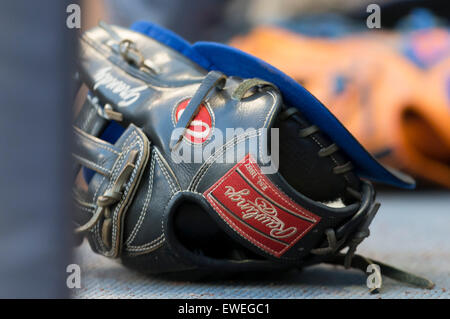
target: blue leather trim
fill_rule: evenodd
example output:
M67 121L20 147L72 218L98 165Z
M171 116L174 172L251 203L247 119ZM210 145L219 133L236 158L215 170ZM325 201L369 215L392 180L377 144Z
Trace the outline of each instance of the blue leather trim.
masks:
M320 129L332 138L353 162L359 175L372 180L404 188L415 188L415 181L407 175L382 165L366 150L322 103L298 83L279 70L258 58L226 45L210 42L199 42L192 45L174 33L159 26L148 22L140 21L133 24L132 29L154 38L184 55L207 70L218 70L230 76L238 76L247 78L257 77L273 83L281 90L286 105L297 107L311 122L320 127Z

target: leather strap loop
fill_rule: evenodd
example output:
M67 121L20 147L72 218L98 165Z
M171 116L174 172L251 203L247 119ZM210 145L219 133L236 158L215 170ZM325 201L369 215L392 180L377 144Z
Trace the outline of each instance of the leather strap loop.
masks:
M257 78L250 78L252 79L247 79L242 82L236 89L232 94L232 98L236 100L240 100L245 97L246 93L251 89L255 87L258 87L269 86L278 91L278 88L273 84L264 80Z
M138 154L136 150L130 152L125 165L121 171L118 177L110 189L107 189L104 194L99 196L97 199L97 208L94 214L89 221L85 224L75 229L75 233L81 233L85 232L89 230L96 225L100 218L105 217L110 218L109 207L119 201L122 195L122 189L129 179L131 174L135 167L134 163Z
M190 124L195 117L198 113L201 105L209 94L215 87L221 89L225 86L226 76L220 72L214 71L210 71L207 75L202 82L200 86L185 108L183 113L180 117L174 130L182 129L180 134L177 137L177 138L170 141L170 149L172 150L176 147L183 137Z
M98 136L102 132L109 122L106 118L100 115L97 108L95 104L98 98L88 95L85 101L74 122L74 126L89 134L94 136Z
M84 132L75 126L73 130L74 136L73 156L78 163L105 176L109 176L112 165L116 160L120 152L115 146L105 141Z

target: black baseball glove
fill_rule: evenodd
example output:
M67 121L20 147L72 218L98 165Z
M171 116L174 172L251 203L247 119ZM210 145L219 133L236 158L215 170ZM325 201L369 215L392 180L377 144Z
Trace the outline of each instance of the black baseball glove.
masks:
M75 184L74 195L77 212L75 217L77 234L87 237L93 250L108 257L120 258L124 265L142 272L189 279L250 271L286 270L323 262L343 264L365 270L372 261L355 254L356 246L369 235L369 226L379 207L372 184L355 173L355 162L317 125L306 118L297 105L291 105L284 101L284 93L267 79L240 77L202 66L182 40L168 31L157 28L149 32L154 38L119 27L102 24L81 37L80 78L90 91L75 121L74 174L82 175ZM384 274L423 286L431 286L430 282L377 262Z

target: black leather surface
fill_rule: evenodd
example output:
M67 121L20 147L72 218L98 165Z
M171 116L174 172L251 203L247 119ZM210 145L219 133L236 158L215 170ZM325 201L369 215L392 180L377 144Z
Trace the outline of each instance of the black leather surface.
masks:
M300 138L297 131L310 125L299 114L282 121L277 115L286 108L278 91L270 87L255 89L240 100L232 99L232 93L244 79L228 77L223 89L212 89L203 102L211 117L212 130L226 132L227 128L240 128L244 131L226 137L225 146L214 149L210 156L202 159L199 163L176 163L170 149L171 136L176 124L176 112L180 102L193 97L199 88L207 72L175 51L143 35L117 27L112 28L121 38L133 40L142 54L156 66L157 74L142 70L128 63L114 51L114 41L106 31L96 28L86 33L82 39L81 72L83 80L102 105L109 104L113 110L123 115L122 126L127 129L112 148L120 155L100 148L92 148L95 143L81 140L77 155L115 171L122 165L120 158L134 147L144 157L135 172L142 177L128 184L133 190L122 205L123 214L114 222L124 230L111 236L120 242L117 255L104 247L101 240L101 222L87 235L95 251L108 256L121 257L125 265L150 273L187 272L216 269L232 271L284 268L303 265L310 257L309 250L323 244L325 229L341 226L358 211L359 202L346 193L348 186L359 191L359 181L353 173L333 174L333 168L346 163L346 159L338 152L331 157L318 157L318 151L332 143L331 139L318 132L307 138ZM264 166L262 155L268 152L267 143L259 143L258 150L245 146L260 136L263 129L280 128L280 169L275 173L266 175L272 184L293 201L321 218L318 224L281 256L276 257L260 249L229 226L205 198L203 193L219 180L247 154L251 154L260 166ZM89 184L86 198L94 208L98 198L114 180L114 176L97 171ZM224 151L234 150L237 155L239 149L246 149L232 164L218 161ZM90 124L84 127L87 134L100 137L102 125ZM333 208L323 203L341 198L345 205L340 208ZM92 112L87 105L81 112L77 122L86 120L88 112ZM215 139L209 137L199 148L210 148ZM143 145L148 137L150 144L146 161ZM190 146L190 140L182 138L180 145ZM245 134L246 129L255 129L254 134ZM84 206L83 216L91 214Z

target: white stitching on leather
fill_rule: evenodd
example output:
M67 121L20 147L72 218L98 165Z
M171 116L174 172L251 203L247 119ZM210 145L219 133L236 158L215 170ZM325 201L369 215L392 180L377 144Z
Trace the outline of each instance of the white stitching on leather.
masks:
M196 174L191 182L190 186L187 188L190 190L196 190L196 188L203 178L207 171L213 164L219 155L222 155L225 151L231 147L233 147L239 143L253 137L260 135L262 133L259 131L256 133L250 134L244 133L240 135L235 137L227 142L222 148L210 156L200 168Z
M87 124L83 125L83 126L87 131L89 126L89 129L92 124L92 122L94 118L94 115L97 113L94 111L90 110L85 122Z
M92 201L94 203L96 202L96 198L99 190L102 185L104 184L104 180L106 179L106 176L102 176L102 178L99 183L93 196Z
M216 154L217 152L220 156L224 152L231 146L233 146L241 142L240 140L243 136L247 138L255 137L261 135L261 129L266 127L268 123L273 117L275 113L276 99L275 95L270 91L265 91L273 98L273 102L270 110L266 116L263 127L257 130L258 134L250 134L248 135L245 133L232 139L224 145L225 149L223 147L210 156L202 165L193 178L188 188L190 190L195 190L203 178L206 174L208 169L214 162L217 157ZM261 155L262 153L262 143L259 143L259 149ZM213 162L209 163L208 162L213 156ZM233 142L233 145L228 145L229 142Z
M131 254L128 255L136 255L141 254L148 253L162 246L162 245L165 241L165 238L163 237L158 241L150 246L146 247L139 247L141 246L135 247L130 247L132 248L126 247L124 250Z
M199 169L189 185L188 190L193 190L195 191L202 178L204 177L208 170L214 163L214 161L228 149L231 147L233 147L239 143L248 139L261 135L261 128L255 133L250 134L244 133L228 141L221 149L217 151L206 160L204 164Z
M72 156L73 156L83 164L85 164L82 166L91 166L96 168L105 173L109 175L111 174L111 170L108 169L87 159L79 156L73 153L72 152Z
M165 167L165 166L161 161L158 153L155 153L156 159L166 180L168 184L172 194L174 194L175 193L177 189L175 185L171 183L173 182L170 177L170 176Z
M124 162L125 158L123 155L127 153L130 148L130 147L134 146L134 144L126 147L123 150L120 154L119 157L116 162L115 167L109 182L106 188L106 189L110 187L117 176L119 172L119 169L123 162ZM101 251L105 251L107 250L102 241L100 233L100 227L99 222L95 227L95 234L97 245L99 244L101 248L97 250ZM133 132L129 135L125 141L123 145L127 145L129 141L136 134ZM99 190L100 186L102 186L104 182L105 178L106 177L104 177L99 185L95 194L93 200L96 201L97 193Z
M157 147L155 147L155 151L157 152L159 156L159 160L164 164L164 169L165 167L166 171L171 178L171 180L176 191L181 189L181 185L180 185L178 180L175 174L171 168L169 164L163 155Z
M133 172L128 182L125 186L125 189L123 193L122 198L118 205L116 207L114 211L112 220L113 222L112 238L114 239L117 234L117 225L118 227L117 216L118 212L123 205L124 201L127 196L130 189L130 186L133 182L137 175L137 172L141 163L143 155L143 150L144 148L143 141L140 136L137 136L138 141L135 143L133 143L133 146L137 145L141 148L140 149L139 155L135 165L136 167L133 171ZM116 241L114 240L113 243L111 251L115 250L116 246Z
M164 219L162 219L161 222L161 226L162 234L155 239L148 243L142 245L136 246L128 245L125 249L126 251L135 252L149 252L146 250L152 250L152 249L165 241ZM203 194L193 191L176 191L171 197L168 201L163 210L164 211L166 210L172 198L177 195L177 194L182 192L187 193L191 193L199 195L204 198Z
M91 213L91 215L93 214L94 210L95 209L87 207L80 205L82 204L76 203L74 203L74 206L80 210Z
M133 147L138 144L141 146L141 150L138 161L142 155L142 146L138 140L130 145L124 148L119 157L115 165L116 165L113 172L106 189L110 188L113 182L117 177L120 171L121 166L125 160L125 156L122 156L125 154ZM107 252L108 250L104 245L100 233L100 222L95 227L95 238L98 245L102 248L97 250L104 252ZM112 239L115 235L114 231L117 226L115 222L115 216L117 212L117 208L120 208L123 203L123 198L122 196L122 201L117 205L116 209L113 214L113 234ZM129 140L136 136L136 132L134 130L127 138L123 144L123 145L127 145L129 142ZM115 240L114 245L112 249L115 249ZM123 196L126 195L128 191L126 191ZM101 185L103 185L104 177L103 179ZM94 196L94 203L96 199ZM100 187L96 190L98 191ZM132 176L133 179L133 173Z
M165 237L164 234L161 234L161 235L152 241L148 243L142 245L136 246L129 245L125 247L126 252L127 251L136 252L140 252L145 250L150 249L165 241Z
M153 192L154 176L155 167L156 159L156 155L155 157L154 152L153 150L151 155L152 157L151 162L149 179L148 184L148 189L144 204L141 210L139 218L126 242L125 240L125 245L128 245L132 243L140 229L146 216L147 216L148 208L149 203L152 197Z

